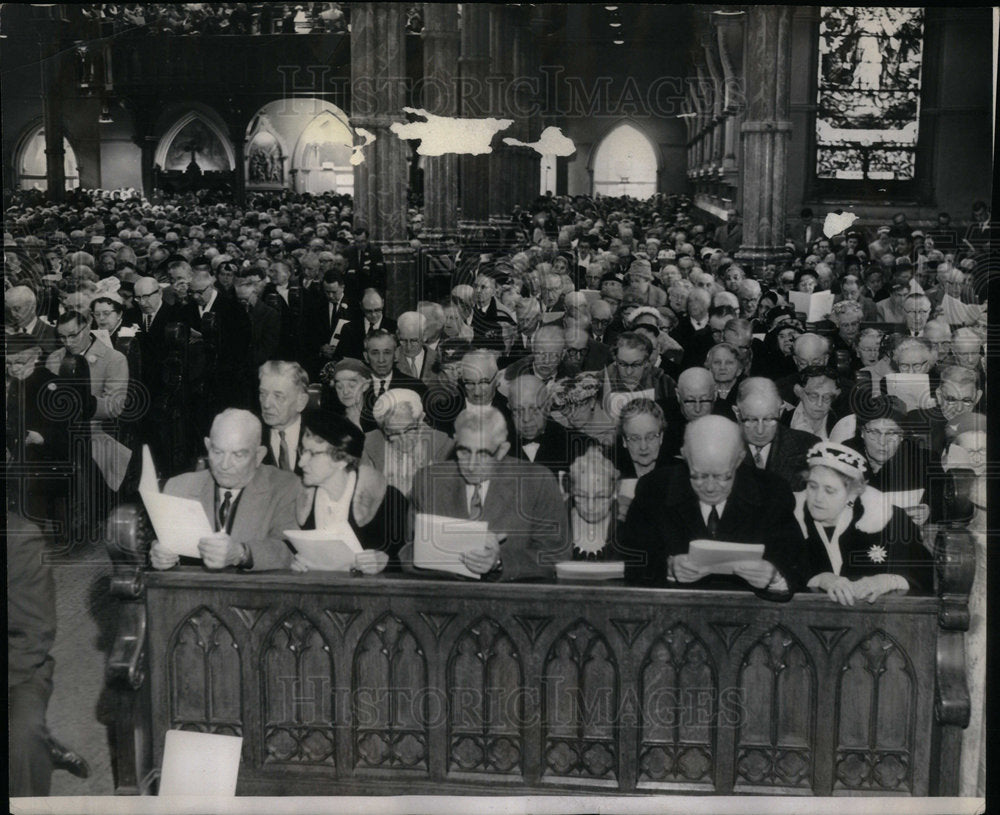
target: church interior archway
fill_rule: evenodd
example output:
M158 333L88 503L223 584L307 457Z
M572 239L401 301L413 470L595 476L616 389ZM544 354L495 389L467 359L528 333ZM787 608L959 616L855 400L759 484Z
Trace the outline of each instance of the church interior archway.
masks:
M593 193L612 196L627 195L642 199L648 198L657 191L657 179L658 161L655 147L648 137L631 124L623 123L610 132L598 145L593 161Z
M17 186L21 189L32 189L44 191L47 187L45 131L43 125L38 125L24 137L21 143L15 164L17 175ZM75 189L80 186L76 154L68 140L64 137L63 146L65 152L64 167L66 182L66 189Z

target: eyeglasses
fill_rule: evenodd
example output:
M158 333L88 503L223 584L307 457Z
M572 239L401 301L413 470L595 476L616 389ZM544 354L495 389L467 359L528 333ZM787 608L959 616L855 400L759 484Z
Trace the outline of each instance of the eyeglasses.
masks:
M510 407L512 415L523 418L542 415L544 412L539 406L527 406Z
M299 461L302 462L308 457L318 456L330 453L332 449L330 446L326 446L320 449L313 449L302 446L299 450Z
M727 483L735 478L735 469L724 473L699 473L693 471L689 473L690 480L695 483L702 483L710 481L717 483Z
M159 291L155 291L147 294L136 294L134 298L140 301L145 301L150 299L157 295L161 294Z
M944 396L944 401L950 405L960 404L967 407L972 407L976 401L974 398L968 397L961 398L952 396Z
M476 380L471 380L463 378L461 381L464 386L468 388L477 387L485 387L491 385L495 378L491 377L489 378L483 378Z
M196 295L200 295L212 288L213 286L209 285L199 289L192 288L194 287L189 287L190 293Z
M772 416L766 417L745 417L740 419L740 423L746 426L751 426L758 424L770 427L776 425L779 421L778 417Z
M633 371L641 369L647 365L648 360L640 360L633 362L624 362L616 358L615 363L618 368L623 371Z
M411 434L419 430L421 423L419 422L415 422L399 431L385 431L384 435L389 443L393 442L404 436Z
M587 349L586 347L582 348L567 348L565 351L565 355L568 357L582 357L586 355Z
M896 430L879 430L867 427L862 430L863 435L870 437L868 438L890 441L899 441L903 436L902 431Z
M641 443L651 444L662 436L662 431L657 431L644 434L624 434L624 440L631 445L637 445Z
M490 459L495 458L499 451L502 445L499 445L492 450L481 449L473 450L463 446L459 446L455 448L455 454L457 459L461 461L468 461L477 458L481 459L485 458Z
M533 356L535 359L543 361L557 361L563 358L563 351L543 351L539 352L535 352Z
M398 337L398 341L401 345L405 344L407 345L414 344L418 345L422 344L422 338L419 337L411 338Z
M689 406L697 406L714 404L715 399L710 397L704 397L702 398L687 398L681 400L682 404Z

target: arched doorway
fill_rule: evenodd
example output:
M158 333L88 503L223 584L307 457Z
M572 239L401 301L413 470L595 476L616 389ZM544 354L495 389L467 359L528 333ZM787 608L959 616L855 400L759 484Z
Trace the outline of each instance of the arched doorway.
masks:
M45 133L42 125L38 125L23 138L16 155L17 188L24 189L47 190L47 180L45 146ZM75 152L67 139L63 139L64 156L65 189L76 189L79 185L79 174Z
M229 139L215 122L195 111L191 111L178 119L159 141L154 161L165 173L189 171L193 163L203 173L231 172L235 165L235 158Z
M594 194L614 196L626 195L642 199L652 196L657 190L657 179L658 163L656 147L645 134L631 124L623 123L607 135L597 147L592 163L593 190Z
M352 153L353 133L346 120L327 110L316 115L303 131L296 149L293 165L297 172L296 191L318 194L325 192L334 192L342 194L353 194L354 188L353 166L350 161Z

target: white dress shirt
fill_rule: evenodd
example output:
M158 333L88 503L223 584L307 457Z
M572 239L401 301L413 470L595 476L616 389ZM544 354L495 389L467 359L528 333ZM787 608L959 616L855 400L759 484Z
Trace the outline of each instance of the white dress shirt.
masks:
M707 527L710 513L713 506L704 502L699 501L700 508L703 519ZM727 501L723 501L715 505L714 505L720 521L724 511Z
M530 461L534 462L541 443L537 441L535 441L522 444L522 449L528 457Z
M214 287L210 290L211 292L209 300L207 304L199 307L199 315L203 317L211 308L218 296L218 291Z

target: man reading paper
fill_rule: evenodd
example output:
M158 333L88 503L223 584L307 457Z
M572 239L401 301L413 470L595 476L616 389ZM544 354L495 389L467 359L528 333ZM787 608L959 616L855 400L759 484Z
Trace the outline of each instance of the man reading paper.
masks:
M794 567L800 540L793 514L794 500L790 487L782 478L759 468L739 467L746 453L739 426L727 418L713 415L696 419L686 427L682 452L685 464L657 470L640 479L625 521L624 546L646 555L626 563L626 582L641 584L672 585L693 583L709 576L709 570L695 564L687 553L692 540L703 539L765 545L764 559L735 562L733 573L770 599L786 599L794 588L784 576L798 574Z
M246 570L288 569L293 555L283 539L283 530L296 527L296 501L299 490L299 479L292 473L262 463L267 451L262 444L262 428L260 420L247 410L227 409L217 415L205 440L209 463L208 470L182 474L169 480L163 489L166 494L198 500L213 523L217 533L199 540L198 549L205 566L211 570L233 566ZM151 564L158 569L169 569L178 563L179 556L157 542L151 548Z
M482 410L464 410L455 420L455 460L430 465L418 471L414 479L411 504L414 515L422 513L487 523L490 534L482 550L461 553L461 561L468 570L491 580L515 580L533 577L553 577L555 563L567 555L566 514L556 478L547 467L506 457L510 447L506 419L497 408L487 407ZM401 560L410 560L407 546L401 554Z

